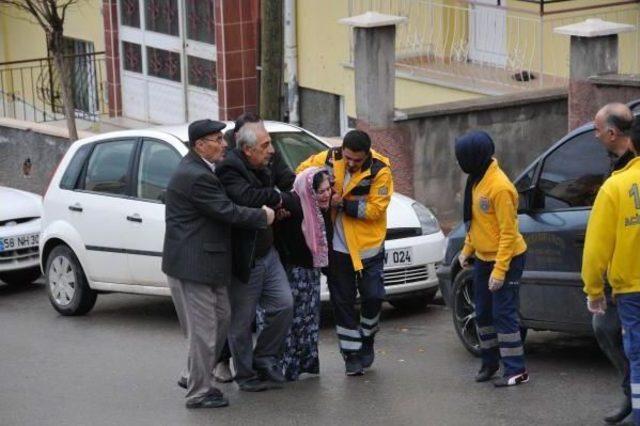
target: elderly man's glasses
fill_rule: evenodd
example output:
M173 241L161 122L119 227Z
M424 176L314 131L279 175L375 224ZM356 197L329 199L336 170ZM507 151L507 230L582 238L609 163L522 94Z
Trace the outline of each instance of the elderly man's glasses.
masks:
M202 139L208 142L217 142L219 143L223 141L223 135L217 135L219 136L203 138Z

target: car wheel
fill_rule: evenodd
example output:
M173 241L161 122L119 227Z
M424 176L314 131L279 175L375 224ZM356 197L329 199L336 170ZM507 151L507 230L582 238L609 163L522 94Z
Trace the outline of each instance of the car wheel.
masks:
M30 284L41 276L41 272L39 267L32 268L24 269L13 271L9 271L0 273L0 280L4 282L9 286L14 287L26 285Z
M429 292L427 292L414 295L409 295L405 297L389 299L389 303L397 309L406 310L416 310L421 309L425 307L432 302L437 292L437 289Z
M95 304L97 296L96 292L89 288L84 272L77 258L71 249L67 246L63 245L59 245L53 249L48 258L45 273L48 295L51 303L56 310L63 315L68 316L84 315L91 310Z
M473 298L473 279L471 270L461 270L456 276L454 281L452 293L452 309L454 326L457 334L464 347L475 356L480 356L480 350L479 339L476 326L476 317L475 304Z

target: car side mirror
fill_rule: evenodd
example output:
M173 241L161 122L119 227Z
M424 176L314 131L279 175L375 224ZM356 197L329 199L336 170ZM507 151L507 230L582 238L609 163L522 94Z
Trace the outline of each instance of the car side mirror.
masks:
M536 190L536 186L531 186L524 190L519 193L519 198L518 213L527 213L532 211L534 206L534 199Z

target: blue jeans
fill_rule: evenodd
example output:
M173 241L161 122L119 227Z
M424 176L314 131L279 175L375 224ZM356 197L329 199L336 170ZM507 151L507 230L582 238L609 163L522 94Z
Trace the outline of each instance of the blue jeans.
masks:
M495 292L489 291L488 286L489 279L494 266L494 262L486 262L476 259L473 269L474 289L474 297L476 313L476 320L481 349L482 366L497 367L502 359L504 377L509 377L525 371L524 352L520 332L518 311L519 307L519 291L520 281L525 264L525 253L512 258L502 288Z
M640 425L640 293L628 293L616 296L616 302L622 326L624 350L630 365L631 387L631 392L634 422L635 425Z

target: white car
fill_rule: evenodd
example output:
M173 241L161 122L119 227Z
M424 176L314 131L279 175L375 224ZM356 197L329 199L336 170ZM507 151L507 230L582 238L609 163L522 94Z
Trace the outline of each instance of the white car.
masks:
M38 257L38 245L41 228L42 204L42 197L36 194L11 188L0 186L0 280L11 286L25 285L31 283L41 275Z
M187 125L143 130L132 130L103 134L75 142L61 161L44 196L43 232L40 243L40 263L45 274L50 299L55 309L65 315L79 315L88 312L94 305L97 292L120 292L155 295L170 295L165 275L160 271L165 225L165 209L162 202L164 191L175 168L188 149L184 142L188 140ZM384 274L385 284L390 302L396 306L424 305L432 299L439 287L434 265L443 257L444 237L436 219L426 207L405 196L394 194L388 212L388 228ZM284 123L265 122L275 147L292 168L312 154L328 149L329 145L304 129ZM327 286L322 282L322 301L328 300Z

